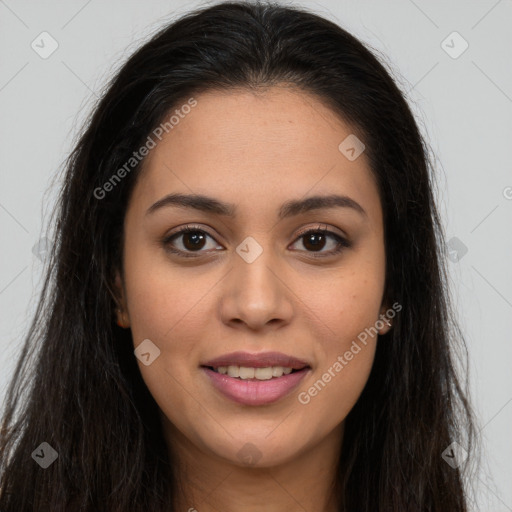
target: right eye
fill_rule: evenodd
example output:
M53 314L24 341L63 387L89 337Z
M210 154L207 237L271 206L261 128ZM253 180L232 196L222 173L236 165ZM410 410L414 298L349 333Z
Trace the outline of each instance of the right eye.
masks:
M214 241L213 237L203 230L193 226L186 226L168 236L162 241L165 249L173 253L183 257L197 257L202 255L200 254L194 255L194 252L202 253L207 251L200 251L204 248L206 239L210 238ZM175 240L179 240L182 239L178 244L182 248L176 248Z

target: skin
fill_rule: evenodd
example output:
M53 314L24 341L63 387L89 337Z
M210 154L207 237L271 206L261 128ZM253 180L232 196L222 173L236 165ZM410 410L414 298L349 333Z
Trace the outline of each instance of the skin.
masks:
M372 366L378 336L368 337L368 343L306 405L298 402L298 394L308 390L348 349L360 333L372 326L390 306L382 303L385 278L385 256L382 209L378 191L365 154L350 162L337 147L354 130L314 96L282 84L256 92L244 90L212 91L196 96L197 105L148 153L125 216L124 270L116 278L120 296L119 324L131 329L135 348L147 338L162 352L148 367L137 360L145 383L158 404L170 455L177 461L183 489L175 503L179 510L218 511L260 511L263 503L266 511L336 511L337 501L329 498L343 436L344 420L364 389ZM215 390L199 364L236 349L251 352L279 351L308 361L312 369L294 392L274 403L261 406L240 405ZM147 210L168 193L202 194L237 205L237 216L232 218L173 206L162 207L149 214ZM364 208L366 216L348 207L314 210L281 220L277 216L280 206L288 200L335 193L348 196ZM177 236L169 245L200 257L183 258L167 251L163 239L187 223L207 233L204 242L195 253L187 235ZM300 231L323 226L353 243L336 255L314 258L315 254L326 255L337 247L337 240L328 236L316 251ZM253 263L247 263L235 250L247 236L253 237L264 251ZM245 463L240 456L250 442L257 448L259 459ZM378 332L383 335L391 327L387 325Z

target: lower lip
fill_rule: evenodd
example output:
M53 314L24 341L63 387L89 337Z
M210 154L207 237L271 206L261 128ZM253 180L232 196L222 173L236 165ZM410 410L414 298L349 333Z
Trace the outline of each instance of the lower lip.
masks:
M227 375L216 372L206 367L200 367L210 379L214 387L224 395L237 403L254 406L267 404L275 402L284 397L297 387L302 380L311 369L309 367L280 377L267 380L245 379L234 378Z

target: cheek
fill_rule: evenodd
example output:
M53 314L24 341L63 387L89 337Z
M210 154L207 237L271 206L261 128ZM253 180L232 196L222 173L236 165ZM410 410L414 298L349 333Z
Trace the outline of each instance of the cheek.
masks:
M365 386L372 368L376 347L377 338L375 323L379 318L384 282L383 262L374 260L365 264L358 262L344 273L340 272L337 277L332 278L327 286L321 291L309 295L306 309L315 311L318 343L318 366L313 377L299 390L298 402L314 411L305 420L314 423L314 418L322 414L326 423L322 428L332 428L346 417L357 401Z
M190 277L186 270L174 268L168 261L158 261L145 251L127 246L125 262L125 283L128 309L134 346L136 347L144 340L148 339L158 347L160 353L151 365L146 366L139 361L141 373L149 389L161 407L178 406L181 394L169 391L182 389L183 383L190 382L190 362L200 360L201 340L204 336L206 320L213 318L208 294L220 279L205 272L200 276ZM197 273L197 268L189 271Z
M341 353L349 349L352 340L354 340L369 327L374 326L379 317L384 289L384 269L379 265L366 266L359 271L347 267L347 271L333 274L321 282L323 286L317 288L309 286L309 292L303 294L304 311L311 311L315 314L310 316L318 329L320 329L324 338L325 353Z
M133 338L136 344L145 338L156 339L166 344L172 343L172 339L176 332L182 330L184 319L191 332L203 316L206 300L202 300L214 286L216 281L212 276L205 273L198 277L197 270L174 267L169 261L165 261L165 256L156 258L149 252L132 250L127 245L125 264L125 283L127 299L127 304ZM180 332L180 338L184 333ZM194 277L190 274L195 272Z
M137 259L137 253L132 253L125 266L126 281L125 283L134 349L144 340L148 339L159 348L159 355L147 366L139 360L137 361L143 380L158 406L175 425L186 430L188 422L195 424L204 421L204 409L198 401L191 398L199 395L190 376L191 371L190 362L198 360L199 343L202 319L207 317L205 309L206 301L201 300L212 286L207 278L195 280L193 285L185 273L171 272L169 266L163 269L155 265L145 266L142 258Z
M354 346L347 351L353 355L349 361L343 351L340 359L333 359L319 374L315 381L304 392L299 398L299 402L311 408L309 417L323 417L325 424L317 426L324 431L328 431L344 421L358 400L368 380L373 363L375 352L375 342L369 342L366 346L358 343L359 347Z
M373 364L376 349L377 337L371 328L374 324L364 308L356 312L353 308L348 308L341 313L337 308L336 324L330 328L338 335L332 333L330 337L323 338L318 346L322 348L318 366L310 379L301 388L297 397L299 404L309 409L305 419L309 426L320 433L329 431L345 419L358 400L368 380ZM318 423L320 416L323 420Z

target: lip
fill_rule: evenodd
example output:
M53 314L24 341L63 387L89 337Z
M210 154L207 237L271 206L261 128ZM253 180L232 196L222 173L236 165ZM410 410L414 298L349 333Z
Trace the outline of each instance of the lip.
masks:
M200 368L207 376L215 389L234 402L241 404L255 406L270 404L283 398L299 385L300 382L312 371L309 366L292 373L268 380L246 379L242 379L230 377L226 374L220 374L205 366Z
M311 367L308 362L280 352L270 352L252 353L239 351L226 354L201 364L201 366L218 368L220 366L228 366L233 365L257 368L263 368L273 366L278 366L289 367L296 370L300 370L306 367Z

